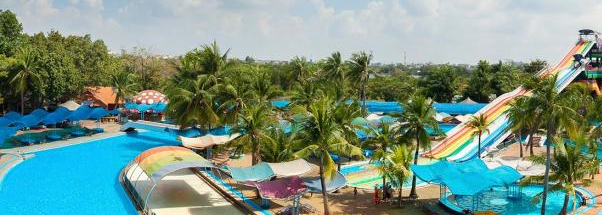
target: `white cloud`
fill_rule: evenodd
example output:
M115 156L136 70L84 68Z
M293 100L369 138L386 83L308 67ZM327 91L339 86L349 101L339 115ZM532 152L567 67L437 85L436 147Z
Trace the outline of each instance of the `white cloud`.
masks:
M373 51L377 61L388 62L401 62L405 50L408 54L408 62L436 62L473 63L483 58L494 61L500 59L528 60L538 58L554 61L560 58L573 43L578 29L587 28L602 30L602 22L598 22L602 9L602 2L595 0L585 0L578 3L559 0L536 0L532 1L512 0L456 0L452 1L436 0L385 0L344 2L355 7L344 7L325 0L304 1L300 0L186 0L179 1L155 0L121 1L117 0L7 0L0 2L0 7L13 10L22 22L26 32L48 31L53 28L69 34L90 34L105 41L113 51L138 45L151 46L156 53L181 54L199 45L216 40L225 48L231 46L233 55L241 57L251 55L259 59L289 59L296 55L304 55L314 59L325 57L334 51L340 51L346 55L361 50Z

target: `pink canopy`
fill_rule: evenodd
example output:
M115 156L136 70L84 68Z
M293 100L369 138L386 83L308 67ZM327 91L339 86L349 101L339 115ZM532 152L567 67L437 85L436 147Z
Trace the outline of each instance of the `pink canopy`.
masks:
M139 104L147 104L149 105L157 103L164 103L164 104L168 103L167 97L163 94L157 91L153 90L145 90L140 92L135 96L134 96L132 100L136 103Z
M297 176L285 178L273 181L256 182L252 183L257 187L262 198L267 199L272 199L276 198L283 199L295 196L306 192L307 188L304 182L301 178Z

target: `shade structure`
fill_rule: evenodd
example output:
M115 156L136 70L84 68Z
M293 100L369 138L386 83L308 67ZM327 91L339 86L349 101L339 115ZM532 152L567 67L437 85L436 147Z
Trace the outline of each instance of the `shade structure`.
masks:
M137 110L142 113L143 112L145 112L151 109L154 106L147 104L139 104L134 108Z
M15 121L10 124L17 127L32 127L37 125L40 124L41 120L41 119L33 115L26 115Z
M507 186L515 183L523 177L520 173L511 167L507 166L500 166L490 170L481 159L472 159L461 163L445 161L440 161L433 164L425 165L412 165L411 169L417 177L426 182L436 183L447 186L454 195L474 195L480 192L494 187Z
M368 120L364 119L366 118L361 117L357 117L351 120L353 121L351 123L355 125L360 125L364 126L368 124Z
M5 127L12 123L14 120L9 119L5 117L0 117L0 127Z
M14 111L9 111L11 112L7 112L4 116L5 118L15 121L21 118L22 117L24 116L22 115L21 114Z
M89 114L91 113L93 109L87 106L80 106L79 108L74 111L68 116L67 115L66 120L73 121L78 121L82 120L87 119Z
M294 177L285 178L277 180L272 181L256 182L253 183L257 188L261 197L265 199L284 199L299 195L307 191L307 187L306 187L304 182L301 178L297 176L292 176Z
M157 91L153 90L146 90L139 92L137 95L132 98L132 102L133 101L138 104L145 104L150 105L158 103L164 103L164 104L168 103L167 97L163 94Z
M87 118L90 119L98 120L103 117L107 116L110 113L106 109L98 107L99 108L95 108L88 114Z
M42 119L47 115L49 114L46 110L39 108L37 109L36 109L29 114L29 115L33 115L41 119Z
M275 176L280 177L284 177L299 176L311 172L313 168L312 167L306 160L302 159L298 159L292 161L276 163L267 163L270 167L275 175Z
M120 111L119 109L115 109L111 110L107 113L110 115L117 115L121 112Z
M326 191L328 192L332 192L337 190L347 185L347 180L344 175L339 172L336 172L336 174L334 178L328 181L327 179L326 184ZM309 190L309 192L315 193L319 193L322 192L321 179L318 177L311 177L307 178L303 178L305 184Z
M70 100L66 102L59 105L61 107L63 107L71 111L74 111L80 107L80 104L79 104L72 100Z
M147 150L139 154L132 162L136 163L152 181L156 183L167 175L181 169L197 167L200 168L214 168L215 166L209 161L190 150L183 147L165 146L161 147L158 147Z
M198 137L192 138L182 136L178 136L178 140L180 140L181 141L183 146L189 148L201 149L209 147L216 145L221 145L226 143L238 137L240 135L237 133L230 135L214 135L210 134Z
M250 167L239 167L225 166L225 169L229 172L231 177L235 180L241 182L255 182L267 180L273 177L274 173L269 165L264 162L258 164Z
M167 104L165 103L156 103L152 108L153 112L159 113L160 112L164 112L167 108Z
M15 135L18 129L19 128L13 127L0 127L0 143L3 143L5 139L14 135Z
M70 114L70 110L69 112L61 112L55 111L55 112L48 114L41 122L46 125L50 125L59 123L65 120L65 118Z

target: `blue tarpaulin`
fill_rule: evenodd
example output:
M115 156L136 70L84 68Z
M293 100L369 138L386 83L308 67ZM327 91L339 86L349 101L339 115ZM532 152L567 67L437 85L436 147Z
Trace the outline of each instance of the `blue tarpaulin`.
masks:
M29 115L33 115L41 119L43 119L47 115L49 114L46 110L39 108L37 109L36 109L29 114Z
M11 120L5 117L0 117L0 127L5 127L12 123L15 120Z
M423 181L447 186L454 195L473 195L493 187L507 186L515 183L523 177L520 173L511 167L507 166L501 166L490 170L481 159L472 159L461 163L445 161L439 161L435 163L427 165L412 165L411 168L415 175Z
M50 125L55 124L62 122L66 119L66 117L70 115L71 113L72 112L65 108L60 108L47 115L41 122L46 125Z
M83 120L88 118L88 116L93 109L87 106L81 105L83 106L81 106L70 114L70 115L66 117L66 120L73 121L78 121Z
M41 120L41 119L33 115L28 115L21 117L19 120L15 121L12 123L10 124L12 125L19 128L26 127L32 127L37 125L40 124Z
M88 114L87 118L90 119L99 120L99 119L108 115L109 111L106 110L106 109L98 107L99 108L95 108Z
M9 112L4 115L4 117L9 119L15 121L22 117L22 116L24 116L19 113L12 111Z
M110 115L118 115L120 113L119 109L114 109L108 112Z

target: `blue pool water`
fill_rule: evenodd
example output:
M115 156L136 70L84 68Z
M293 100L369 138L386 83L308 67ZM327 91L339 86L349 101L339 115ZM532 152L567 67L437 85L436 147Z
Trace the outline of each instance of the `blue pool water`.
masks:
M531 198L543 190L543 186L528 186L522 188L523 197L520 199L510 199L506 198L506 192L505 188L496 188L492 191L486 191L480 199L479 211L492 211L504 215L531 215L540 214L541 207L541 203L533 204L530 202ZM546 204L546 214L558 214L562 207L564 199L564 193L560 192L552 192L548 194L548 200ZM472 208L472 197L468 196L458 196L454 198L461 208ZM569 204L569 211L571 207L573 199L570 199ZM577 201L577 208L581 201L580 196Z
M29 159L14 167L5 177L0 185L0 214L57 215L94 215L99 214L122 215L136 215L136 211L117 179L121 169L138 154L147 149L164 145L179 145L174 137L167 133L146 132L137 134L123 135L106 139L98 140L67 147L36 152L34 157Z

